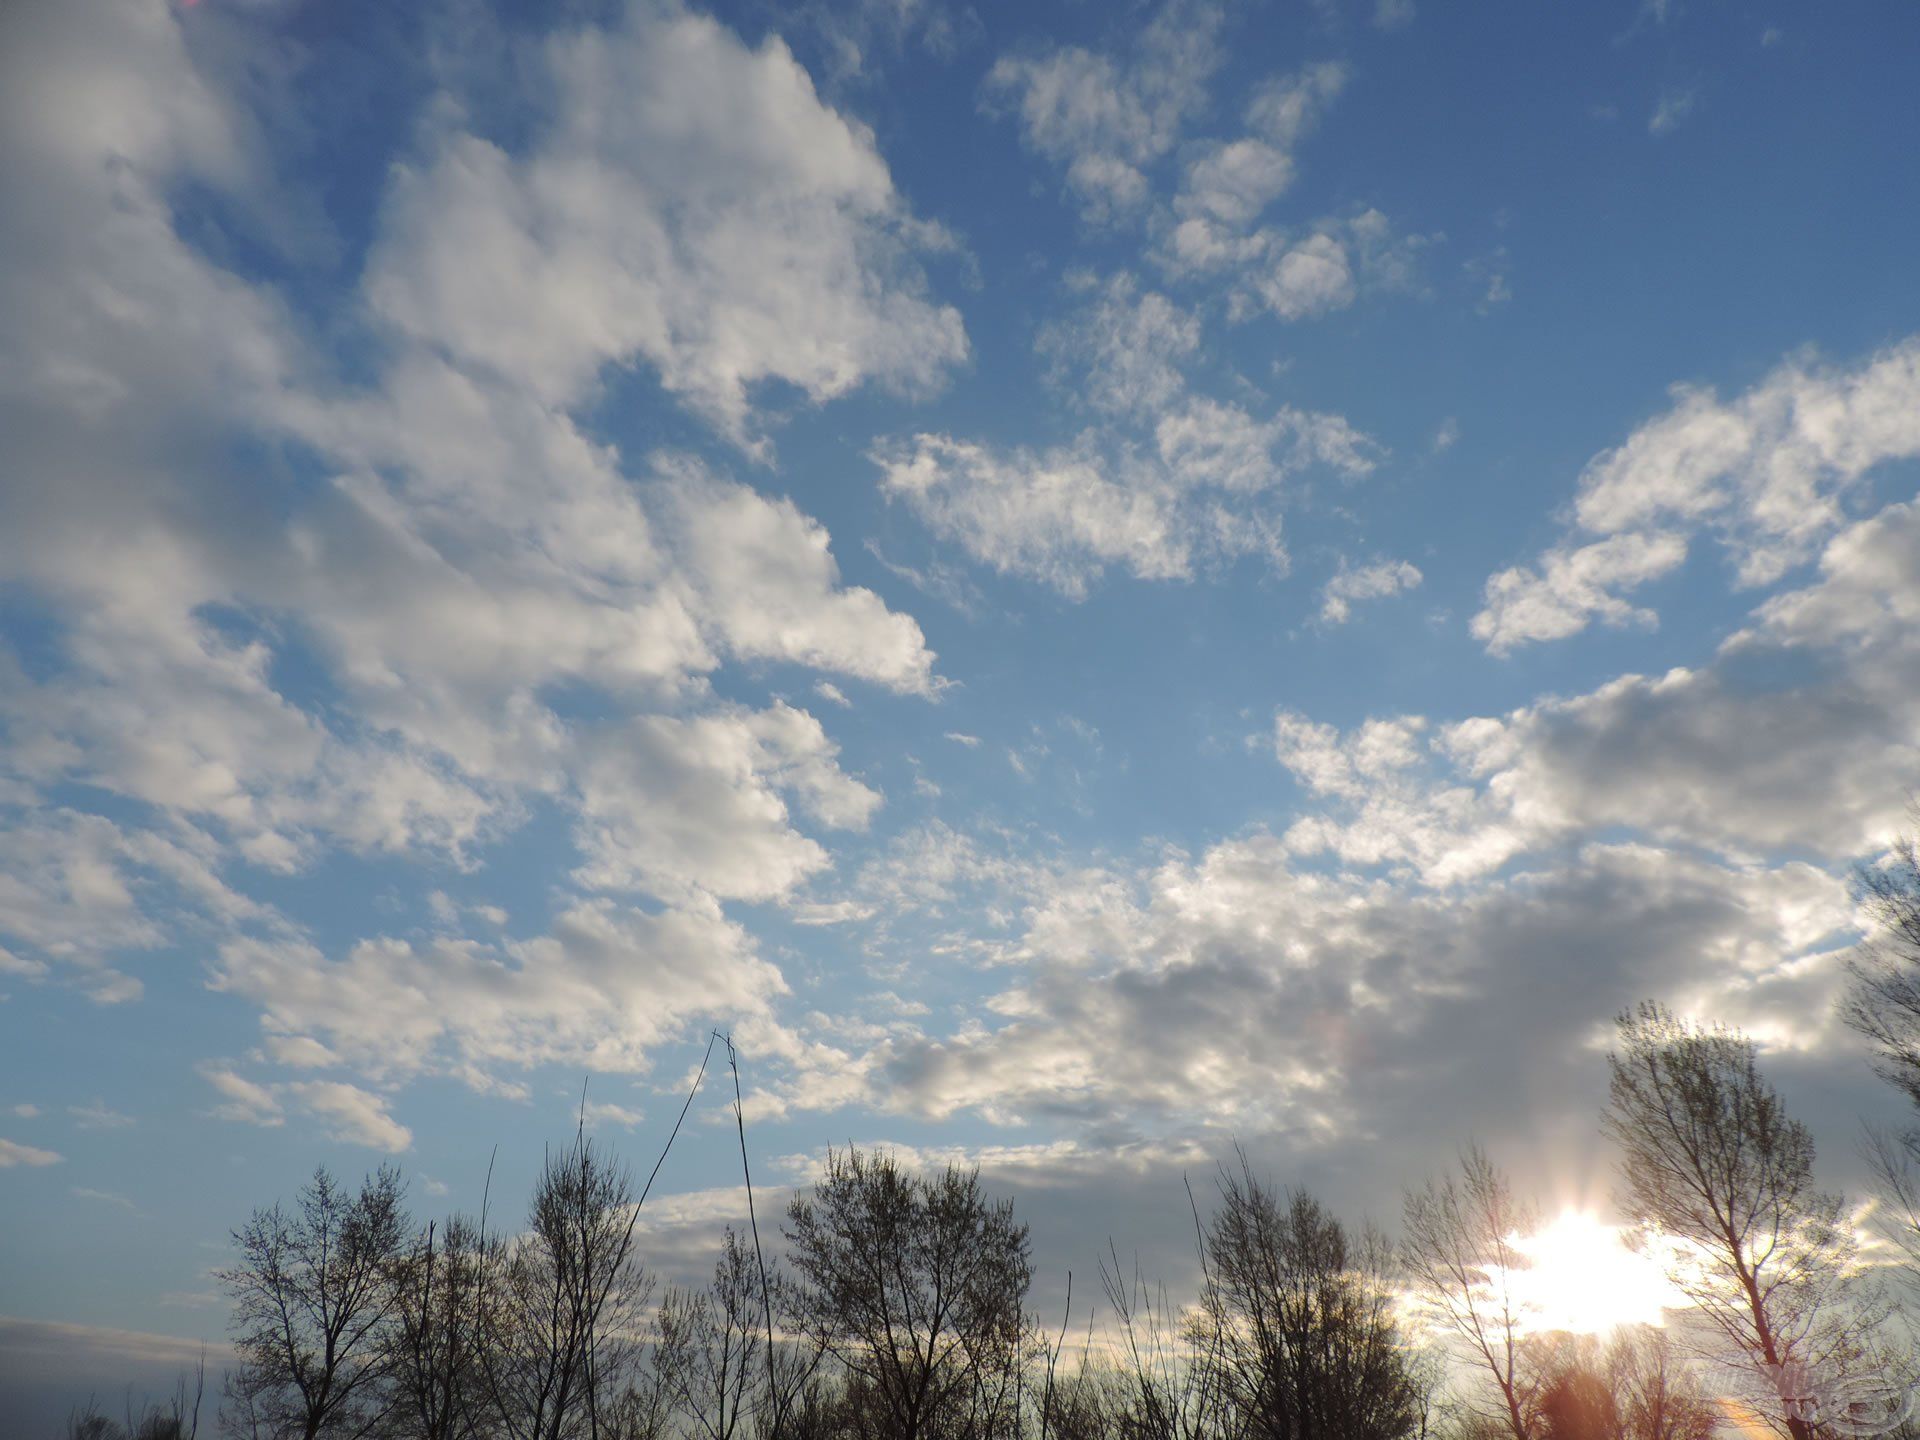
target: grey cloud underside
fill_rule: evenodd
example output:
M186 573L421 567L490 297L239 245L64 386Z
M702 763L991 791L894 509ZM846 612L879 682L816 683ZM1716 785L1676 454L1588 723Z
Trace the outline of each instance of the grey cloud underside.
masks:
M1437 1161L1471 1115L1476 1133L1534 1137L1590 1169L1605 1019L1644 995L1749 1029L1820 1106L1873 1105L1868 1073L1830 1015L1845 955L1860 927L1847 870L1896 832L1919 760L1920 509L1903 502L1848 527L1828 543L1813 583L1772 597L1702 666L1657 677L1625 676L1581 695L1540 701L1509 714L1438 726L1417 715L1378 719L1345 733L1283 710L1272 733L1275 752L1307 797L1295 823L1156 861L1046 862L1001 839L930 827L899 843L894 861L869 867L850 889L875 920L880 951L930 947L986 967L1001 984L981 1012L957 1026L898 1019L875 1031L858 1063L872 1101L932 1118L973 1111L1003 1123L1065 1124L1081 1135L1141 1139L1257 1134L1292 1166L1343 1173L1380 1141ZM1424 1116L1455 1117L1436 1136Z

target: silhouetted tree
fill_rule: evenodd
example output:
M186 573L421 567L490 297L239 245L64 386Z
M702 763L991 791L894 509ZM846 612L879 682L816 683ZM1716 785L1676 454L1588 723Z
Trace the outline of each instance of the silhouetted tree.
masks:
M1428 1406L1428 1378L1395 1316L1392 1247L1371 1229L1354 1236L1306 1192L1294 1191L1284 1203L1254 1176L1243 1154L1237 1170L1221 1171L1221 1204L1204 1233L1208 1270L1190 1340L1214 1372L1228 1430L1253 1440L1398 1440L1417 1433Z
M1696 1028L1649 1001L1618 1018L1619 1049L1609 1057L1611 1076L1605 1131L1619 1146L1625 1201L1636 1223L1683 1242L1688 1250L1668 1276L1731 1355L1754 1373L1761 1412L1797 1440L1809 1440L1814 1426L1781 1395L1780 1384L1797 1385L1796 1376L1841 1374L1857 1355L1872 1312L1847 1293L1853 1246L1838 1198L1818 1191L1813 1176L1814 1146L1805 1127L1792 1120L1760 1070L1753 1041L1725 1027Z
M1539 1384L1525 1357L1526 1318L1512 1278L1530 1263L1514 1241L1537 1227L1534 1208L1515 1199L1509 1181L1478 1145L1462 1151L1460 1174L1431 1181L1405 1196L1403 1254L1409 1281L1434 1327L1454 1345L1467 1365L1486 1376L1492 1388L1494 1407L1481 1413L1496 1416L1514 1440L1535 1440L1535 1405Z
M487 1330L485 1272L481 1235L472 1221L456 1215L443 1225L429 1224L397 1267L393 1320L388 1331L390 1381L397 1427L411 1440L469 1440L484 1434L485 1396L480 1345Z
M1843 1020L1872 1044L1877 1071L1920 1109L1920 854L1913 836L1899 838L1884 863L1862 869L1858 877L1863 900L1877 927L1849 964L1851 983L1839 1006Z
M1602 1338L1551 1332L1528 1340L1528 1362L1537 1374L1536 1427L1547 1440L1711 1440L1719 1425L1720 1412L1703 1391L1697 1378L1681 1364L1665 1331L1649 1326L1626 1326Z
M535 1189L525 1231L503 1246L481 1246L484 1327L475 1354L492 1417L511 1440L601 1440L658 1424L658 1406L634 1384L641 1355L639 1336L651 1283L639 1260L634 1240L637 1211L632 1177L580 1131L567 1151L550 1154Z
M785 1227L798 1280L789 1298L791 1323L813 1335L846 1372L847 1433L892 1440L981 1440L1010 1431L1025 1331L1024 1300L1032 1274L1027 1228L1014 1220L1010 1201L994 1202L983 1194L976 1172L948 1168L935 1177L914 1177L887 1154L864 1155L852 1149L828 1154L824 1176L809 1194L794 1196Z
M670 1406L701 1440L733 1440L737 1436L772 1433L773 1411L787 1408L766 1393L769 1375L795 1389L808 1377L794 1372L795 1355L776 1355L770 1371L766 1358L767 1335L762 1320L765 1311L758 1259L729 1226L710 1286L704 1291L672 1291L659 1310L656 1361ZM777 1274L768 1283L778 1285Z
M277 1204L255 1214L234 1236L240 1258L217 1276L235 1300L231 1326L239 1365L229 1376L228 1417L230 1425L263 1440L359 1440L374 1433L389 1410L387 1326L395 1305L395 1273L407 1234L399 1172L383 1166L350 1194L322 1167L288 1211Z

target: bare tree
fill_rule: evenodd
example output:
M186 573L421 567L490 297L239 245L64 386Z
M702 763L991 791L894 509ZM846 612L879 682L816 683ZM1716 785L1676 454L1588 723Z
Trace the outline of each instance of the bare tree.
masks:
M229 1379L229 1418L254 1434L308 1440L360 1440L376 1431L388 1408L385 1330L395 1305L394 1273L404 1245L403 1191L397 1170L382 1166L353 1194L343 1189L324 1168L317 1170L290 1212L278 1205L258 1211L234 1238L240 1258L218 1276L235 1301L232 1327L239 1366Z
M1861 869L1858 882L1869 913L1877 923L1877 932L1859 948L1849 966L1852 981L1838 1008L1844 1021L1873 1045L1876 1069L1920 1109L1920 854L1913 835L1897 839L1885 863ZM1912 814L1920 824L1920 806Z
M1149 1285L1136 1263L1130 1275L1123 1269L1111 1240L1101 1267L1103 1289L1114 1314L1119 1354L1112 1374L1083 1372L1076 1396L1084 1427L1105 1423L1114 1435L1130 1440L1200 1440L1218 1434L1222 1406L1218 1390L1217 1344L1195 1356L1184 1342L1182 1320L1163 1287ZM1202 1236L1201 1260L1203 1279L1208 1274Z
M1509 1181L1479 1146L1469 1145L1462 1153L1459 1177L1448 1174L1405 1197L1403 1252L1408 1276L1432 1323L1493 1386L1494 1411L1514 1440L1535 1440L1535 1405L1539 1383L1525 1357L1526 1318L1512 1278L1530 1263L1514 1241L1537 1227L1534 1208L1515 1199Z
M488 1324L484 1309L489 1297L482 1285L486 1262L477 1225L457 1215L443 1225L429 1224L398 1268L393 1322L388 1331L389 1364L395 1410L406 1434L419 1440L466 1440L483 1433L484 1393L480 1345Z
M1769 1421L1798 1440L1814 1434L1814 1424L1792 1403L1796 1376L1832 1374L1854 1361L1873 1313L1849 1293L1854 1247L1837 1197L1818 1191L1813 1176L1814 1146L1806 1128L1788 1116L1775 1090L1760 1074L1754 1042L1730 1028L1696 1028L1651 1001L1618 1018L1620 1048L1608 1058L1612 1077L1604 1130L1619 1145L1625 1202L1638 1225L1680 1242L1684 1249L1668 1275L1727 1353L1756 1375L1754 1398Z
M734 1440L736 1434L748 1434L758 1385L765 1373L762 1356L766 1339L761 1322L764 1311L757 1259L729 1226L710 1286L704 1291L671 1291L660 1308L657 1362L671 1406L703 1440Z
M1015 1379L1025 1334L1024 1299L1032 1273L1026 1227L1013 1219L1011 1202L991 1202L981 1190L977 1172L948 1168L937 1177L913 1177L887 1155L863 1155L852 1149L828 1154L825 1174L812 1193L794 1196L785 1230L798 1280L790 1298L792 1321L813 1335L846 1372L854 1432L894 1440L982 1440L1011 1428Z
M481 1381L497 1424L513 1440L601 1440L631 1427L645 1407L640 1393L626 1399L641 1354L640 1333L651 1283L638 1259L634 1239L638 1208L631 1174L598 1150L582 1129L566 1152L550 1153L534 1193L526 1231L503 1246L482 1246L485 1327L477 1349Z
M1707 1397L1696 1376L1682 1364L1665 1330L1643 1325L1622 1327L1607 1337L1550 1332L1529 1339L1528 1362L1538 1376L1536 1412L1539 1432L1550 1440L1712 1440L1722 1419L1719 1408Z
M1231 1433L1264 1440L1401 1440L1417 1433L1428 1408L1427 1375L1396 1317L1392 1247L1372 1229L1354 1236L1306 1192L1294 1191L1284 1202L1255 1177L1243 1153L1237 1169L1221 1171L1221 1205L1205 1230L1209 1270L1189 1338L1213 1369Z

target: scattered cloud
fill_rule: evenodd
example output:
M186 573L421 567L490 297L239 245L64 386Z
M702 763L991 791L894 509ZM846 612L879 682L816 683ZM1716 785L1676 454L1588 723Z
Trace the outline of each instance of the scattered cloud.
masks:
M1582 631L1596 618L1612 626L1632 625L1650 629L1657 625L1657 615L1650 609L1631 605L1618 594L1674 572L1687 558L1687 542L1676 532L1625 533L1575 548L1548 550L1533 567L1517 567L1498 573L1486 582L1483 608L1471 621L1472 634L1496 654L1506 654L1524 643L1562 638Z
M928 433L877 448L870 456L881 469L883 493L909 506L938 535L957 544L979 564L1046 583L1071 598L1082 598L1110 566L1145 580L1185 579L1202 568L1253 555L1280 569L1286 564L1278 503L1290 477L1318 465L1352 478L1371 472L1382 448L1339 416L1282 408L1265 421L1236 406L1194 397L1158 416L1149 449L1126 446L1108 454L1089 436L1072 447L1039 452L999 448Z
M135 1123L132 1117L108 1108L103 1101L97 1097L86 1105L67 1107L67 1113L75 1118L81 1129L106 1129L127 1127Z
M1090 300L1078 310L1041 328L1038 350L1051 361L1056 378L1080 377L1079 393L1093 410L1115 414L1159 411L1174 401L1186 387L1182 366L1199 348L1201 329L1198 317L1154 291L1141 291L1134 277L1124 272L1097 286Z
M1043 47L998 59L987 76L982 99L988 110L1016 115L1027 146L1065 169L1065 184L1090 222L1108 222L1142 210L1150 194L1147 169L1172 151L1186 122L1204 109L1210 78L1223 58L1219 39L1225 8L1211 0L1166 0L1125 54L1100 53L1078 46Z
M28 1145L22 1143L0 1138L0 1169L16 1166L40 1167L61 1163L64 1157L53 1151Z
M75 1186L70 1192L74 1197L85 1200L91 1200L123 1208L131 1212L137 1211L137 1206L126 1196L113 1192L86 1187Z
M1373 24L1382 31L1392 31L1405 28L1413 22L1416 13L1414 0L1377 0L1374 11Z
M1804 358L1787 361L1739 397L1725 401L1704 387L1676 386L1671 408L1586 464L1572 509L1580 531L1607 538L1551 549L1538 565L1503 571L1488 582L1486 607L1474 620L1474 633L1497 652L1527 641L1574 635L1596 617L1611 623L1651 623L1651 614L1620 595L1670 572L1684 559L1689 532L1709 533L1731 561L1739 585L1770 585L1807 560L1841 527L1864 479L1883 464L1920 456L1920 338L1908 338L1846 368Z
M1698 102L1699 97L1696 88L1663 88L1648 119L1648 132L1655 136L1663 136L1678 128L1692 113Z
M1422 572L1409 562L1398 560L1378 560L1364 566L1349 568L1343 560L1340 570L1322 587L1321 621L1330 625L1342 624L1351 618L1352 608L1356 602L1387 597L1417 587L1423 580Z

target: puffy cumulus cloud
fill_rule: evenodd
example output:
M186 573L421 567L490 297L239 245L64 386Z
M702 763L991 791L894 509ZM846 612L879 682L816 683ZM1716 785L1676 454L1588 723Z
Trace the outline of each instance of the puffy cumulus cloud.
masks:
M646 360L666 386L743 442L751 439L750 387L777 379L823 401L874 377L901 388L929 388L968 353L959 312L928 300L911 252L942 237L905 213L869 131L821 102L808 75L776 36L751 51L721 24L670 4L636 0L616 26L561 33L546 44L540 91L553 99L520 155L459 129L435 137L426 156L402 172L389 199L386 236L367 277L370 303L392 325L560 405L577 399L607 364Z
M1920 508L1909 501L1855 523L1827 542L1814 583L1770 598L1706 663L1653 676L1626 674L1583 694L1542 699L1506 714L1435 727L1416 717L1373 721L1347 734L1284 711L1275 724L1276 755L1332 807L1296 821L1286 839L1297 853L1331 853L1349 864L1400 866L1431 884L1450 885L1490 873L1519 855L1618 829L1738 858L1809 852L1841 865L1882 845L1901 823L1901 795L1920 768L1920 723L1909 700L1920 680L1914 620L1920 617Z
M717 703L712 677L726 666L796 666L919 696L936 691L932 655L916 623L841 577L826 530L792 503L668 455L633 459L591 436L574 413L604 366L646 362L692 407L751 442L753 388L774 380L823 400L879 374L915 388L966 354L957 316L928 299L912 252L943 240L904 212L868 132L826 107L777 40L749 50L722 27L669 6L636 5L618 24L554 37L512 154L433 116L414 162L395 171L340 331L321 345L271 282L238 274L185 237L220 230L220 213L177 215L189 183L244 208L273 184L252 119L184 44L180 10L94 0L10 7L0 181L38 202L0 214L0 422L10 437L8 484L0 488L0 575L48 618L46 642L0 658L0 847L17 856L0 885L0 966L30 981L68 975L100 1001L135 999L141 983L107 962L181 939L299 951L296 928L241 893L240 866L297 872L342 849L472 866L538 803L574 819L588 884L648 891L671 908L621 925L732 937L711 897L776 898L827 860L801 828L863 826L880 797L837 767L833 744L804 711ZM261 1093L223 1103L398 1141L343 1092L263 1080ZM347 1052L293 1028L270 1036L274 1062L308 1072ZM61 786L111 795L114 821L45 802ZM582 1013L597 1007L584 986L559 986ZM224 960L219 982L255 996Z
M1555 639L1580 632L1596 617L1608 625L1651 628L1658 624L1655 612L1622 599L1617 591L1634 588L1675 570L1686 560L1687 544L1681 535L1670 532L1620 534L1584 546L1550 549L1533 567L1514 567L1492 576L1486 583L1483 609L1471 621L1472 634L1496 654L1505 654L1527 642Z
M1187 120L1205 107L1208 82L1221 60L1219 37L1225 9L1211 0L1168 0L1137 36L1129 54L1120 57L1071 45L1000 58L988 74L983 97L988 107L1017 113L1027 145L1066 169L1066 184L1089 220L1104 221L1139 210L1150 196L1148 169L1173 149Z
M1869 474L1892 462L1920 457L1920 337L1910 337L1847 368L1808 359L1789 360L1741 395L1725 401L1708 388L1678 386L1670 409L1588 463L1581 476L1573 514L1582 531L1607 538L1590 544L1556 546L1536 572L1522 567L1493 576L1474 632L1494 649L1576 633L1597 617L1615 624L1646 615L1619 596L1676 566L1685 533L1705 530L1726 553L1742 586L1771 585L1805 562L1847 521L1847 506Z
M1378 560L1359 567L1350 567L1344 563L1322 588L1321 620L1328 624L1342 624L1350 620L1354 603L1387 597L1418 587L1423 581L1422 572L1410 562L1399 560Z
M1054 875L1026 909L1019 980L947 1034L894 1029L862 1059L873 1099L931 1118L970 1110L999 1123L1068 1122L1100 1136L1257 1133L1296 1149L1345 1153L1418 1130L1404 1096L1428 1096L1421 1114L1474 1114L1476 1124L1590 1115L1596 1075L1567 1076L1566 1056L1591 1049L1597 1020L1651 993L1701 1013L1735 1016L1775 1043L1811 1052L1833 1047L1825 1010L1841 977L1840 950L1854 913L1842 878L1811 865L1731 866L1685 852L1640 845L1597 845L1475 889L1444 892L1297 869L1287 842L1261 832L1141 868L1085 870Z
M909 505L937 535L959 544L973 559L999 571L1039 579L1078 599L1109 564L1123 564L1139 578L1167 579L1187 573L1191 563L1190 538L1180 533L1165 492L1132 487L1112 477L1098 456L1086 450L1056 450L1038 454L1022 449L1010 450L923 433L910 442L878 448L871 457L881 470L883 492Z
M864 679L901 693L928 694L934 689L933 656L916 621L892 610L872 590L842 585L826 529L787 500L767 498L752 489L682 470L669 490L667 513L679 560L697 596L696 613L728 652L737 658L803 665Z
M638 889L667 896L700 890L728 898L763 900L779 897L829 862L823 848L791 827L783 791L828 827L862 829L881 801L879 794L841 771L835 762L837 751L814 716L782 704L764 712L732 711L681 719L654 715L594 736L578 772L582 883L595 888Z
M1264 421L1237 406L1190 396L1156 416L1152 436L1144 444L1103 447L1096 436L1084 435L1074 446L1039 452L1001 448L930 434L876 448L871 457L881 469L883 493L910 506L936 534L957 544L980 564L1047 583L1071 597L1081 598L1110 565L1143 579L1187 579L1200 567L1258 554L1277 567L1286 565L1278 501L1289 478L1315 465L1354 477L1371 471L1382 449L1341 417L1283 407Z
M477 941L457 936L366 939L334 959L306 941L231 940L222 946L214 967L214 987L258 1003L267 1039L321 1041L310 1053L390 1083L421 1072L450 1074L485 1089L494 1075L555 1062L602 1072L644 1072L651 1049L699 1018L758 1021L761 1040L767 1040L769 1005L785 988L777 968L756 956L746 934L711 902L652 912L604 900L585 900L564 909L544 935L523 940ZM287 1094L312 1108L314 1092L254 1080L228 1065L207 1070L231 1118L278 1121Z

